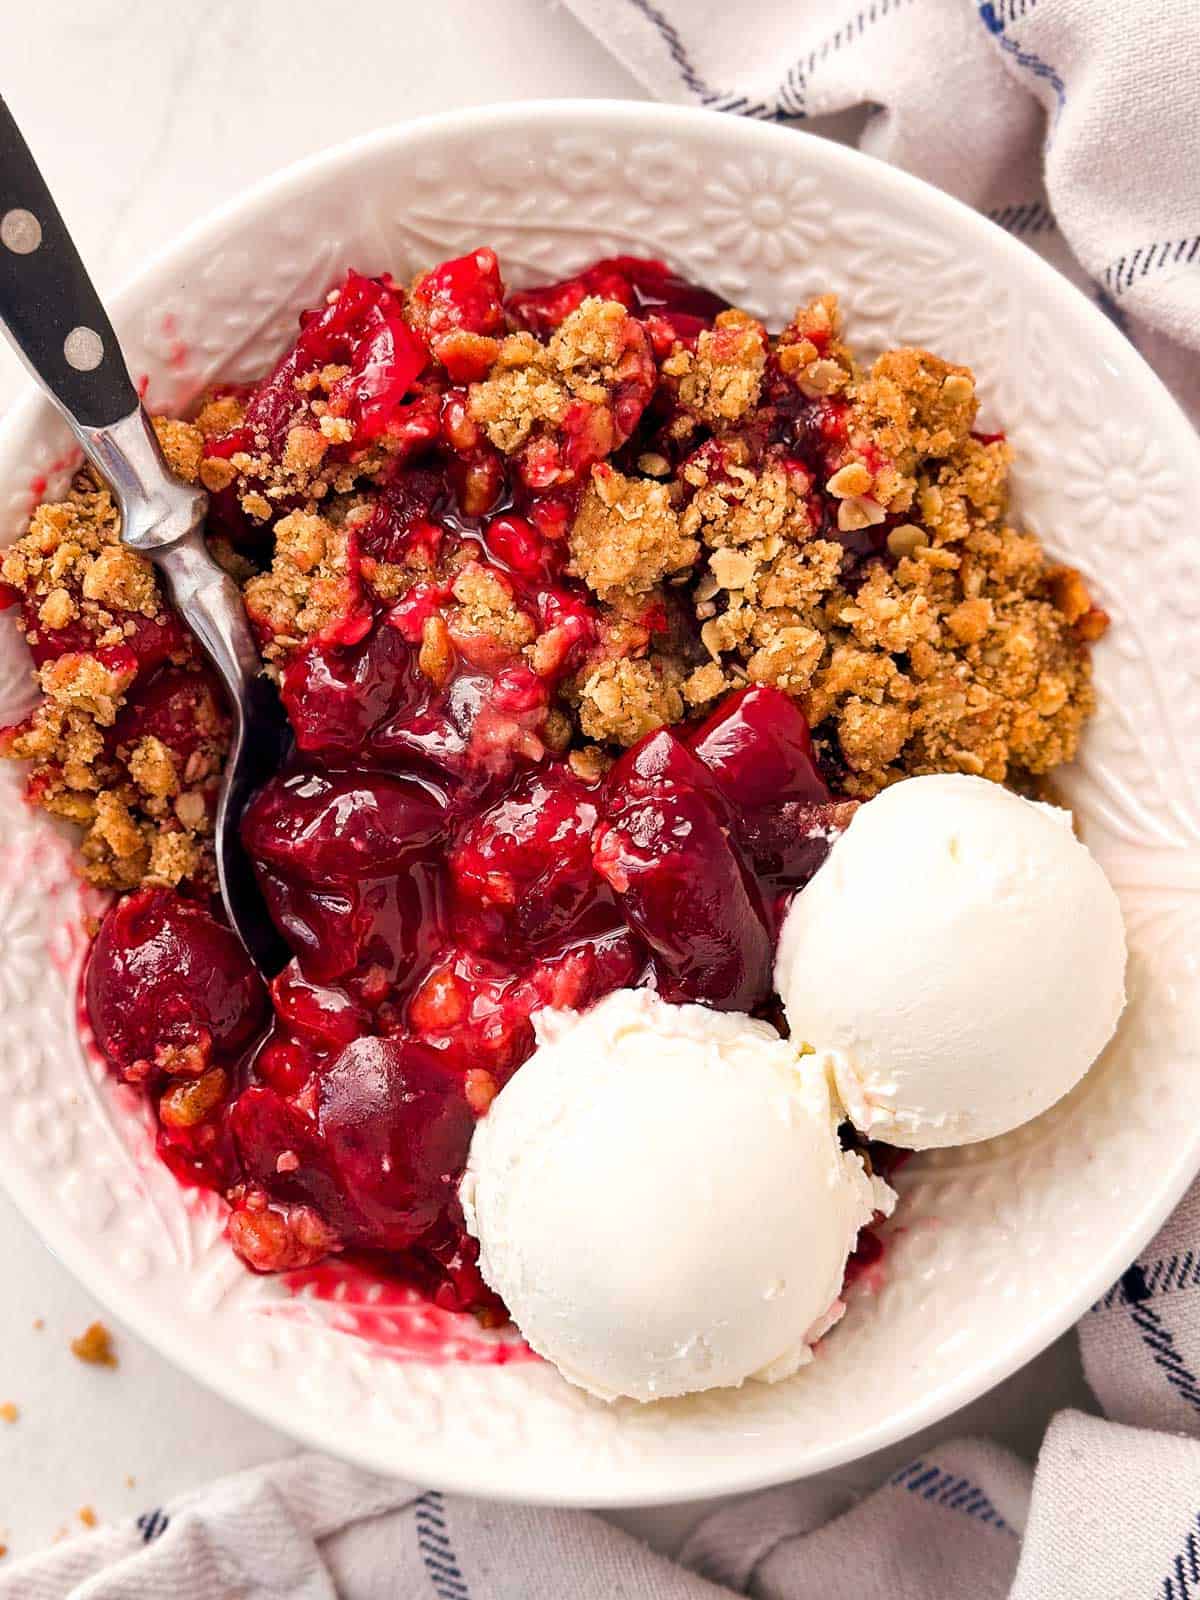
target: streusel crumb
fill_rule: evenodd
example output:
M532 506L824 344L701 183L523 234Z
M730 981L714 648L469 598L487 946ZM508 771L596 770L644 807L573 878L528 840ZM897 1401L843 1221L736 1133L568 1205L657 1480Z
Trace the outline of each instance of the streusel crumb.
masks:
M597 595L606 600L619 593L645 594L669 575L693 565L700 551L697 540L685 536L665 485L648 479L631 479L604 463L592 468L592 476L569 534L573 570Z
M101 1322L93 1322L82 1335L71 1341L70 1348L73 1355L82 1362L93 1365L100 1365L114 1368L119 1364L112 1346L112 1336L108 1328Z
M732 310L718 314L713 329L700 332L694 353L681 345L663 364L662 372L677 379L680 404L702 421L716 428L737 421L758 402L767 355L766 334L762 324L742 311Z
M299 510L279 518L274 525L275 554L269 571L251 578L243 587L247 610L264 640L263 653L269 662L287 654L307 638L322 631L347 612L353 601L353 581L349 571L347 531L314 512Z
M678 667L672 661L651 657L602 661L585 676L578 686L580 727L586 736L600 742L629 746L654 729L679 721L685 712Z
M504 339L487 380L472 385L470 396L470 415L481 425L496 448L510 455L522 446L538 423L558 424L564 419L569 396L552 365L548 351L532 334L521 332Z
M86 468L77 475L65 500L36 508L27 533L3 554L0 572L20 597L26 635L42 661L36 675L43 697L26 721L0 734L0 752L31 762L27 791L32 802L84 829L81 846L84 876L100 887L125 890L145 881L173 886L186 879L211 883L210 809L227 745L226 719L196 661L191 642L166 603L151 564L119 543L118 515L110 494ZM190 754L181 762L156 734L124 739L122 714L137 686L138 658L129 641L156 639L163 671L180 670L180 705ZM154 419L165 452L177 471L196 473L201 434L189 424Z
M198 426L176 419L156 416L153 421L158 440L170 470L190 483L198 482L205 446L204 435Z
M470 659L479 659L479 652L484 652L490 665L498 665L503 657L514 655L535 639L538 630L534 619L516 604L511 587L503 575L479 562L471 562L455 577L451 592L459 604L450 611L447 621L449 634L455 645Z
M563 320L546 344L524 331L505 337L487 377L470 386L469 413L495 447L507 455L535 447L538 438L565 428L572 439L587 438L592 460L608 454L628 434L620 416L622 391L641 382L651 384L655 373L642 327L621 303L589 297ZM556 470L562 482L574 475L569 462L556 461Z

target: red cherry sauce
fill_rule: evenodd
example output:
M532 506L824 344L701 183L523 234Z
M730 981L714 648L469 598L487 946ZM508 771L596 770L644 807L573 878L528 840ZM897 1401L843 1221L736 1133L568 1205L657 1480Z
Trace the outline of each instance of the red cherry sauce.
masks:
M484 1285L456 1195L475 1120L534 1048L532 1015L543 1006L582 1009L618 987L650 984L670 999L748 1011L768 1006L779 904L814 872L852 809L828 791L800 707L772 687L730 694L700 727L652 732L598 780L579 777L545 738L555 687L582 665L603 624L594 597L567 573L566 533L588 465L613 451L646 449L669 420L657 391L656 353L707 328L726 302L675 277L662 263L614 257L563 283L504 297L494 254L482 249L425 273L406 300L391 280L349 275L337 295L303 319L295 345L247 398L244 424L208 445L214 454L282 450L307 373L342 366L328 409L350 425L343 458L386 441L392 462L350 544L343 612L286 658L280 690L296 738L293 759L252 799L242 835L292 961L265 987L213 904L159 888L128 895L109 912L94 943L86 976L87 1009L111 1070L144 1092L158 1119L160 1151L180 1178L226 1196L232 1245L252 1270L275 1273L374 1339L386 1326L404 1348L428 1351L446 1332L438 1317L470 1308L485 1326L503 1323L504 1309ZM500 457L471 421L463 384L485 369L497 337L517 326L544 337L590 293L618 300L629 309L612 405L571 407L558 434L511 462ZM165 638L135 626L128 644L138 677L113 737L156 733L185 759L202 705L212 717L212 685L173 621ZM463 572L500 587L535 625L538 663L464 622L451 591ZM784 398L767 403L759 446L811 464L841 425L831 405ZM417 557L427 575L388 604L368 581L379 565ZM230 496L213 499L221 528L252 536ZM73 647L62 631L35 639L35 653ZM513 1346L483 1339L492 1360L509 1359Z

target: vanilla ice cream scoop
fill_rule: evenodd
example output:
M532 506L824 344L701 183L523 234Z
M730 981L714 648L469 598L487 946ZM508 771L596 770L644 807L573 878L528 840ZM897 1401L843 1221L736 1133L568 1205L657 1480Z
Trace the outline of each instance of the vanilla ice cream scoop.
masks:
M997 784L966 775L939 775L901 781L861 807L812 882L795 897L786 914L778 948L775 978L793 1037L824 1051L849 1118L863 1134L914 1150L973 1142L1002 1134L1046 1110L1080 1080L1112 1035L1124 1004L1125 938L1119 903L1099 865L1073 833L1068 812L1022 799Z
M468 1227L479 1238L482 1275L505 1301L528 1343L572 1381L607 1401L625 1395L643 1401L788 1375L811 1357L811 1343L840 1316L844 1267L860 1228L876 1210L890 1211L895 1196L840 1145L827 1080L763 1022L694 1005L671 1006L646 990L617 991L583 1014L544 1012L536 1019L540 1046L509 1082L476 1129L461 1193Z

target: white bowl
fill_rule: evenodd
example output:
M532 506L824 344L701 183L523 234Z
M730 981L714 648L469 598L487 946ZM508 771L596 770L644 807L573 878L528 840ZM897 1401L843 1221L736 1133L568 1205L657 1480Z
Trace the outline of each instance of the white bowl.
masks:
M1102 707L1062 788L1122 898L1132 946L1130 1006L1115 1045L1067 1101L1009 1138L915 1158L899 1176L903 1198L878 1281L857 1287L848 1314L811 1367L790 1381L644 1407L595 1403L542 1365L487 1366L391 1360L337 1326L348 1308L287 1299L276 1282L245 1273L224 1242L220 1203L180 1189L152 1155L144 1116L80 1048L76 999L87 897L70 874L70 851L46 819L23 806L17 769L0 774L0 816L8 842L0 882L0 1160L6 1185L44 1238L115 1315L219 1393L311 1443L375 1468L454 1490L558 1503L645 1504L744 1489L834 1466L893 1442L970 1400L1038 1352L1104 1291L1168 1214L1200 1161L1200 899L1200 695L1189 637L1200 614L1200 561L1189 485L1200 481L1200 448L1184 417L1130 345L1086 299L1022 246L936 190L839 146L773 126L692 110L603 102L556 102L470 111L386 131L293 167L186 234L113 301L133 373L148 373L153 404L179 406L212 378L257 376L286 344L298 310L313 303L347 265L400 276L481 242L493 244L513 281L559 278L597 254L650 252L778 325L811 292L838 291L858 350L918 342L975 367L989 422L1005 426L1016 448L1019 511L1055 553L1084 567L1114 622L1095 659ZM68 437L46 402L29 397L0 428L0 541L16 536L40 490L62 482ZM0 636L0 720L11 721L28 703L28 657L12 628Z

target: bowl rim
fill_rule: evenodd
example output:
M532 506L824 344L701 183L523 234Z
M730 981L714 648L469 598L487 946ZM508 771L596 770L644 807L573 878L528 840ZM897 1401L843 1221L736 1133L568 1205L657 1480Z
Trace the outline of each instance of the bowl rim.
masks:
M1183 411L1149 364L1078 287L1037 254L967 204L894 166L814 133L697 107L634 100L548 98L475 106L399 122L312 153L254 182L196 220L148 257L106 298L117 320L137 307L147 281L204 240L238 226L251 228L259 208L304 190L315 177L327 181L379 152L439 133L490 136L529 126L530 120L568 122L585 133L623 122L643 122L653 134L687 140L692 130L724 121L733 137L768 152L803 149L821 177L835 180L839 172L861 175L935 223L940 215L973 245L1006 259L1050 306L1085 308L1097 353L1140 370L1193 441L1195 465L1200 469L1200 443ZM611 1483L586 1486L586 1473L572 1472L570 1485L506 1485L464 1457L461 1471L425 1471L420 1440L401 1450L409 1473L424 1486L496 1500L561 1506L616 1507L664 1505L702 1497L745 1492L862 1460L928 1426L940 1422L1023 1367L1073 1324L1107 1290L1173 1211L1200 1165L1199 1127L1175 1156L1175 1169L1152 1203L1131 1210L1126 1226L1080 1279L1074 1293L1049 1307L1000 1358L981 1360L887 1416L871 1432L822 1446L798 1444L795 1461L781 1464L777 1446L758 1468L751 1460L724 1466L718 1449L706 1457L705 1470L630 1494ZM140 1305L135 1285L122 1290L102 1271L99 1256L83 1247L84 1231L55 1218L47 1225L18 1173L0 1170L0 1181L38 1236L114 1317L189 1376L257 1419L319 1451L333 1453L373 1471L398 1472L348 1437L332 1442L317 1428L283 1414L277 1405L258 1399L247 1374L210 1372L189 1350L176 1350L156 1311ZM14 398L0 424L0 441L32 423L44 400L30 383Z

